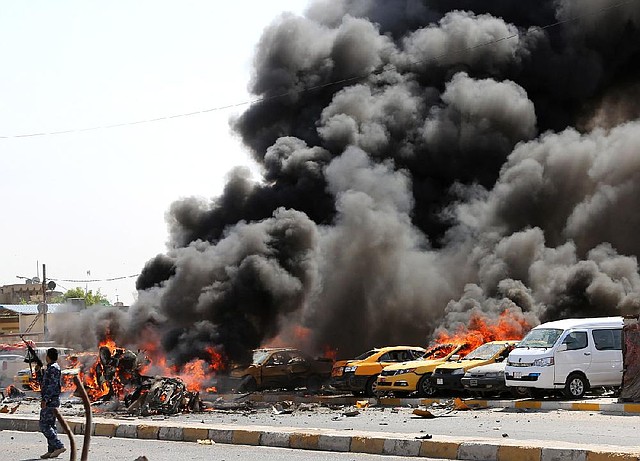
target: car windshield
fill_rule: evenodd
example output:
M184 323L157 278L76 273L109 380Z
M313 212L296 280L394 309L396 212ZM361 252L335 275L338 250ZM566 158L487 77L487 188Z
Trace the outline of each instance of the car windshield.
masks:
M261 364L270 356L270 352L262 350L258 350L254 351L253 356L252 363L257 364Z
M370 350L354 358L353 360L363 360L371 356L377 352L376 350Z
M493 344L487 343L477 348L462 359L463 360L486 360L490 359L505 348L504 344Z
M563 330L559 329L540 328L531 330L517 346L519 348L549 348L554 345L560 336Z

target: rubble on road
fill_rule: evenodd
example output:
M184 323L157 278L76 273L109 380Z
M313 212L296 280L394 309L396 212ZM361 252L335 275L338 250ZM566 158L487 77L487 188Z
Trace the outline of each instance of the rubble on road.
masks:
M272 406L272 413L276 415L287 414L291 414L295 411L295 406L293 402L291 401L285 401L277 403L276 404Z
M128 414L146 416L159 414L168 415L184 412L195 412L204 410L204 406L200 400L199 392L194 392L188 391L184 382L178 378L156 377L143 377L144 379L134 392L126 396L124 401Z

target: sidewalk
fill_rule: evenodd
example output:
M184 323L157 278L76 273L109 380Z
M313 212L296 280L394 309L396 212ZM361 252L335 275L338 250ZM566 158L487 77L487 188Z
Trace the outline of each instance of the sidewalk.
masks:
M425 457L464 460L493 461L640 461L640 449L602 445L571 444L566 442L502 440L465 437L433 436L429 441L416 438L425 435L418 433L397 433L366 431L351 431L322 429L224 424L182 423L169 421L139 420L124 420L101 418L97 418L90 428L91 434L100 437L115 437L192 442L209 439L216 443L265 446L326 451L351 452L414 457ZM5 430L38 432L38 419L34 416L0 415L0 430ZM69 424L75 434L84 434L84 421L80 418L67 418Z

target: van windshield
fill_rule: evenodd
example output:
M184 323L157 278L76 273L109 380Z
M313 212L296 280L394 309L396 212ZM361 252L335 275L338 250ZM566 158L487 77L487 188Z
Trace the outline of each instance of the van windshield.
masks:
M541 328L537 328L530 331L516 347L519 348L549 348L553 346L564 330L559 329Z

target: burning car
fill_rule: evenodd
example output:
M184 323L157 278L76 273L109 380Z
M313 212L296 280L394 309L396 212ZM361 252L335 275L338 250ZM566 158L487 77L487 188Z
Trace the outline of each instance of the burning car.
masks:
M418 396L423 397L431 396L435 394L435 388L431 385L430 378L434 369L451 358L457 359L464 355L463 353L467 347L465 344L441 344L431 348L421 357L417 360L405 362L388 366L383 369L376 382L377 386L376 392L380 394L386 392L391 391L397 396L405 396L417 391Z
M416 360L425 354L426 350L422 347L410 346L389 346L370 350L351 360L335 362L331 374L331 386L338 390L350 391L355 395L364 394L368 396L375 396L377 389L377 378L384 368L396 363Z
M333 360L325 358L314 359L296 349L286 348L265 348L254 350L251 365L237 367L231 370L230 375L231 385L241 392L251 392L261 389L278 388L293 389L299 387L305 387L313 392L319 390L324 382L328 380L331 374Z
M456 361L450 361L441 365L436 368L430 378L431 384L436 390L452 390L463 391L462 379L467 371L479 366L497 362L504 361L510 352L516 345L518 341L491 341L478 347L462 358Z

